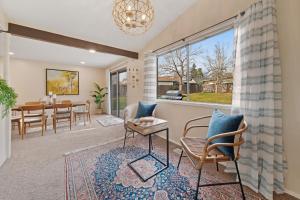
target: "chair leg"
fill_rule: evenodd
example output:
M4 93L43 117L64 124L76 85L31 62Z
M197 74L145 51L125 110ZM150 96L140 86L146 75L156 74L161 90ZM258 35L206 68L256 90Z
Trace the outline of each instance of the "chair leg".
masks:
M56 120L57 119L53 118L53 125L54 131L56 134Z
M44 134L44 125L45 127L43 120L41 124L42 132L42 137Z
M181 154L179 160L177 167L177 171L178 170L180 165L183 154L183 150L181 150Z
M71 116L69 120L70 122L69 127L70 125L70 131L71 129L72 122L72 118Z
M197 182L197 187L196 185L197 189L196 187L196 193L194 199L197 200L198 198L199 188L201 177L201 173L202 169L199 169L198 179Z
M242 194L242 196L243 200L247 199L245 197L245 196L243 188L242 183L240 176L238 165L236 160L234 160L235 165L238 177L240 187Z
M219 166L217 161L216 164L217 171L219 171Z
M125 148L125 146L127 135L128 130L126 128L124 140L123 148Z
M20 132L22 131L21 128L21 123L19 122L17 123L18 127L19 135L23 134Z
M45 119L45 132L47 129L47 119Z

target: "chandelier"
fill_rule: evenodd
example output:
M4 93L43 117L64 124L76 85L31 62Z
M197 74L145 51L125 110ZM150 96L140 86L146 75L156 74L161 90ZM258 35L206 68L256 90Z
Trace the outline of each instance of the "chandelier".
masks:
M152 6L150 0L115 0L112 13L114 18L114 20L118 27L124 32L129 34L136 35L141 34L145 32L151 27L154 16L154 11Z

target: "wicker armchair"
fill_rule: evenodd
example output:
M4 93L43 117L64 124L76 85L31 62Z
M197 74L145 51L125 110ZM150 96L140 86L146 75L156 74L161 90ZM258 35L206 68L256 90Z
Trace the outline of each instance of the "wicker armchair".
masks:
M124 140L123 148L124 148L126 143L126 139L132 135L134 138L134 131L129 128L127 124L128 120L130 119L134 119L137 113L138 107L138 103L134 104L131 104L127 106L126 107L124 110L124 127L125 131ZM155 114L155 110L154 108L152 115L154 118ZM153 149L152 143L152 141L151 139L151 145Z
M199 187L203 187L223 185L234 184L239 184L242 194L243 200L245 197L239 172L237 161L239 159L240 155L239 156L240 147L244 142L242 135L247 129L247 124L244 120L241 124L238 130L233 132L222 133L206 139L194 137L189 137L188 134L192 129L201 128L208 128L208 125L195 125L195 123L206 119L211 118L211 116L207 116L190 120L186 124L184 130L183 136L180 140L182 146L182 150L177 167L178 169L184 152L191 162L195 169L199 170L196 192L194 200L198 198ZM218 171L218 162L227 162L230 161L234 161L238 178L238 182L233 182L217 183L200 185L201 171L204 164L209 163L216 163ZM226 155L220 151L219 151L218 147L234 147L234 155L233 157ZM214 141L223 137L228 137L234 135L235 139L233 143L211 143Z

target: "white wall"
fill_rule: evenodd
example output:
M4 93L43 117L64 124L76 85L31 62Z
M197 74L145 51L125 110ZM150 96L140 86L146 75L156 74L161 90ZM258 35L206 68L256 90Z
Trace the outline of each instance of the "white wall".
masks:
M58 101L59 100L85 101L89 99L92 103L91 105L92 113L95 109L96 105L95 105L92 97L90 97L90 93L94 88L94 82L99 83L103 88L106 84L105 79L105 70L103 69L87 67L88 66L70 66L58 64L48 63L35 61L16 59L11 59L10 65L11 69L11 85L15 90L18 95L17 104L21 104L28 101L36 101L43 98L46 94L46 68L79 71L79 95L73 95L57 96Z
M11 125L9 114L8 117L2 118L0 115L0 166L10 157L11 153L11 128L10 123ZM4 33L0 33L0 46L1 50L0 61L0 77L6 80L9 85L9 57L8 55L10 38L10 34ZM4 13L0 7L0 29L3 30L7 30L7 21L6 17ZM2 112L2 109L0 105L0 112Z
M298 77L300 73L299 62L299 56L300 48L299 39L300 32L299 28L300 24L299 17L300 0L277 0L279 37L282 67L283 71L283 111L284 113L283 120L284 142L289 168L287 173L285 185L288 191L292 194L300 196L300 161L297 154L298 144L300 141L300 119L299 115L300 109L299 105L300 99L299 89L300 81ZM144 52L156 49L210 26L222 21L239 13L247 8L247 7L256 0L245 0L241 1L231 0L222 1L218 0L200 0L179 17L149 43L145 47L140 53L140 57L138 63L142 63ZM173 104L162 102L158 102L158 116L168 120L170 129L170 135L171 139L178 142L180 136L181 136L184 125L187 120L197 116L202 116L211 113L213 108L204 106L182 105ZM135 95L136 99L129 101L130 104L142 98L143 88L142 86L137 89L130 89ZM141 72L143 69L143 65L139 64ZM143 82L143 73L141 73L141 82Z

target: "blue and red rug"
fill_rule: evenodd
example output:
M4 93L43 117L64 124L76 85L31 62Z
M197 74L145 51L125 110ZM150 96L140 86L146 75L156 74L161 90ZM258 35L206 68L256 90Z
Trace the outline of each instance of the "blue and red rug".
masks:
M173 152L171 148L177 148L171 144L170 155L170 167L166 170L146 182L142 182L132 170L127 165L128 162L138 157L147 153L147 139L140 137L136 137L129 142L130 144L124 150L122 147L122 141L106 144L71 153L66 156L66 200L93 200L132 199L160 200L175 199L193 199L195 192L197 173L188 160L183 158L179 171L175 168L179 157L179 155ZM201 196L199 193L199 198L208 199L241 199L241 194L238 186L233 185L229 186L209 187L201 188ZM202 183L222 182L232 180L232 176L221 172L217 172L215 165L208 165L202 173ZM161 164L150 158L136 162L135 167L145 176L146 176L161 168ZM163 160L165 156L165 150L164 141L159 138L154 138L155 154ZM249 189L245 188L247 199L261 199L261 197Z

